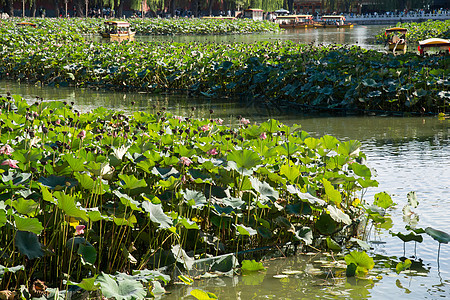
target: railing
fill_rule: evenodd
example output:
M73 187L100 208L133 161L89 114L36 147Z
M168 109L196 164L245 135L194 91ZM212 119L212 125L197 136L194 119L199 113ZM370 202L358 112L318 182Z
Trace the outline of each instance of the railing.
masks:
M411 13L401 13L393 14L395 13L385 14L371 14L355 15L345 14L346 20L350 22L356 22L384 21L388 22L407 21L413 21L417 20L417 21L430 19L435 20L445 20L450 19L450 11L445 11L440 13L415 13L417 12Z

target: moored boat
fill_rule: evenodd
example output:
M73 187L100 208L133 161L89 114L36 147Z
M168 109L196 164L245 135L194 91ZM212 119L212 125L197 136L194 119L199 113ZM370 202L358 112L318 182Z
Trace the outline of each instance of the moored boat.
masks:
M278 23L280 28L286 28L284 29L293 28L312 28L314 27L313 22L313 16L311 15L281 15L283 16L278 16L275 20L276 23Z
M38 26L35 23L23 21L16 24L19 26L29 26L35 28Z
M314 27L319 28L352 28L355 26L351 23L346 22L345 16L339 15L325 15L321 17L321 21L314 24Z
M104 21L105 29L101 34L103 38L118 39L118 40L125 39L130 39L134 38L135 34L136 33L131 30L129 23L124 21Z
M425 40L419 41L419 43L418 50L421 55L425 54L426 52L432 50L441 52L442 51L447 52L445 53L450 54L450 40L438 38L431 38Z

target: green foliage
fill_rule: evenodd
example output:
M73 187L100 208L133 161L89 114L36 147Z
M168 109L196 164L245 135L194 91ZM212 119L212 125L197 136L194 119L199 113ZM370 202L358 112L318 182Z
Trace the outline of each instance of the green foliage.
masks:
M215 119L181 119L164 111L153 113L141 112L134 118L115 111L99 110L78 115L68 106L58 102L30 104L20 97L0 97L0 121L6 124L14 118L15 129L11 132L5 124L0 130L0 146L9 145L21 156L32 146L39 159L18 161L17 167L4 165L0 180L0 243L5 254L0 260L0 264L9 269L29 260L33 261L33 269L44 281L56 286L61 285L61 274L67 274L73 284L91 291L99 288L106 298L129 299L164 291L157 281L167 282L171 279L153 269L174 265L185 270L192 270L197 262L189 253L212 255L244 251L277 243L300 242L300 247L313 244L324 236L328 237L328 248L338 250L337 237L348 234L344 229L361 217L362 207L352 201L363 188L356 179L362 176L370 177L366 171L353 171L350 166L365 157L357 151L357 143L343 143L329 136L304 143L309 134L273 120L249 127L244 122L233 128L222 125ZM49 128L47 135L40 134L40 140L31 138L30 133L37 125ZM243 261L243 272L263 269L261 263ZM214 269L232 268L236 265L233 261L215 264ZM329 155L340 148L342 153L330 159ZM0 160L9 159L9 154L1 153ZM151 284L152 289L145 290L141 283ZM17 279L17 286L23 284L24 276ZM262 131L268 135L263 139L259 137ZM111 129L115 132L115 138L108 134ZM82 131L84 138L76 137ZM281 135L281 130L290 134Z
M409 269L412 264L411 260L407 259L405 261L399 262L396 266L396 270L397 274L398 274L403 271L407 269Z
M241 269L243 273L247 273L259 271L264 270L266 270L261 262L257 262L254 260L243 260L241 264L242 264Z
M368 256L365 252L352 251L351 253L347 254L344 258L347 264L347 273L351 275L351 274L355 274L359 276L365 275L370 270L374 267L374 262L372 258ZM351 272L354 268L354 266L350 266L355 264L356 268L355 272Z

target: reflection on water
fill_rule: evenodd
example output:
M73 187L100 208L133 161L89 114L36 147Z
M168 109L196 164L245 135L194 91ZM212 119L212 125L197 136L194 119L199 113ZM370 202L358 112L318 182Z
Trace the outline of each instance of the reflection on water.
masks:
M136 93L117 93L87 89L41 87L8 81L0 81L0 96L9 92L21 95L33 102L36 96L49 100L73 101L76 108L85 111L101 106L131 112L137 110L151 112L166 107L168 111L177 115L210 118L210 109L214 110L213 117L221 117L227 123L236 123L236 115L241 115L257 123L272 117L288 124L300 124L304 130L317 138L326 134L335 136L341 140L355 139L362 142L362 151L366 153L369 166L376 170L379 187L365 193L363 198L371 202L375 193L381 191L389 191L397 205L391 212L393 223L392 231L407 233L401 211L407 201L406 194L415 190L420 204L414 211L419 219L418 227L430 227L450 233L450 170L450 124L448 120L440 121L433 117L402 118L398 117L317 117L255 107L245 101L234 101L230 99L204 99L185 96L151 95ZM333 282L311 274L301 274L278 280L272 276L284 268L301 269L315 263L304 257L297 257L267 262L268 269L266 273L239 278L217 278L195 282L203 289L216 293L222 299L307 299L311 298L388 299L398 298L400 291L402 299L433 299L450 295L450 245L441 245L439 269L436 261L438 243L425 234L423 243L418 244L415 252L413 243L405 244L405 253L408 258L415 254L423 261L423 269L428 272L418 271L413 274L398 274L383 264L377 265L377 270L382 273L382 278L377 280L351 279ZM373 253L391 257L395 260L404 255L402 242L385 231L379 232L372 228L369 240L378 243L372 243ZM165 299L179 299L188 294L189 288L174 289Z

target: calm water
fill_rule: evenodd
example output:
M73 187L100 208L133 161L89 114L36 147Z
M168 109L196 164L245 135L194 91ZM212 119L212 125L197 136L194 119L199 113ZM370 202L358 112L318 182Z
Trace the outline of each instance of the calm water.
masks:
M390 213L393 221L392 231L407 233L402 216L402 208L407 203L407 192L416 191L420 204L414 211L419 218L418 227L430 227L450 233L450 142L450 121L440 121L434 117L419 117L411 118L371 116L353 117L319 117L262 109L245 102L234 102L229 99L203 99L184 96L152 95L133 93L117 93L84 89L43 87L0 80L0 95L4 95L7 91L24 96L32 102L36 96L49 100L63 100L74 103L75 107L83 111L87 111L99 106L126 111L141 110L152 112L166 106L168 111L178 115L209 118L209 110L214 109L213 117L221 117L227 123L236 123L236 115L241 115L256 123L271 118L276 118L287 124L301 124L304 130L317 137L327 134L335 136L341 140L355 139L362 142L362 150L367 156L369 166L376 168L379 186L366 193L363 198L371 202L375 193L382 191L390 193L397 205ZM413 273L397 275L393 269L387 267L389 256L395 262L404 255L403 244L399 238L391 237L387 231L372 230L369 238L372 247L371 256L380 255L385 258L378 260L373 273L367 279L337 278L339 274L321 273L317 270L328 271L329 267L323 267L323 261L331 258L316 256L299 256L265 262L266 272L240 277L226 277L196 280L193 287L176 286L162 299L192 299L189 295L190 290L198 288L215 293L221 299L396 299L435 299L450 296L450 245L441 245L439 265L437 261L438 243L425 234L423 243L417 245L416 252L413 243L406 243L406 257L417 256L422 262ZM323 32L297 32L283 33L282 38L319 43L356 43L370 46L374 31L379 32L376 26L360 27L353 28L353 33L346 30ZM280 279L272 277L286 270L302 271L301 273ZM252 41L251 36L226 37ZM263 37L269 39L278 38L282 35ZM193 37L179 37L185 41ZM137 102L133 107L131 101Z

